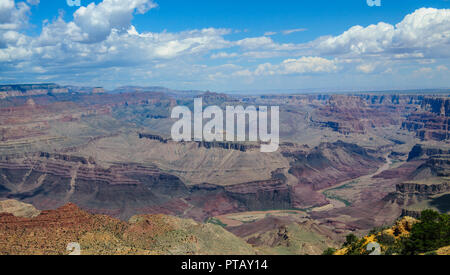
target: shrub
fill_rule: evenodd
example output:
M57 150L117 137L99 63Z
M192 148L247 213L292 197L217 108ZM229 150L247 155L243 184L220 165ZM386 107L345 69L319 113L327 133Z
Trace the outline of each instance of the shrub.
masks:
M336 249L332 248L328 248L321 254L324 255L334 255L334 254L336 251Z
M346 241L343 246L345 246L343 247L349 246L356 243L358 241L358 237L353 234L350 234L346 236Z
M390 246L394 245L396 241L394 236L384 233L382 233L376 237L377 241L382 245L386 246Z
M420 223L414 224L411 230L409 238L402 239L402 254L409 255L416 255L418 254L436 250L442 247L450 245L450 222L449 215L445 214L441 214L433 210L426 210L421 213Z

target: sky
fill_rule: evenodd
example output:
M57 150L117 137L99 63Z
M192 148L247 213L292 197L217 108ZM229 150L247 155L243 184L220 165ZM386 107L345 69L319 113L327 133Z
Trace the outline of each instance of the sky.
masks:
M380 0L381 6L369 5L367 0L280 0L276 1L260 0L212 0L110 0L96 1L80 0L80 7L72 0L0 0L0 84L54 82L65 85L101 86L110 89L121 86L162 86L174 89L210 90L220 92L238 91L331 90L372 90L450 88L450 0Z

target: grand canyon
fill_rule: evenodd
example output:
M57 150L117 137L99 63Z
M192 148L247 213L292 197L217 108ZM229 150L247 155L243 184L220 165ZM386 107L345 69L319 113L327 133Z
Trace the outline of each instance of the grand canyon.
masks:
M253 96L219 94L207 91L180 91L157 87L124 87L109 91L96 87L61 86L57 84L37 84L33 85L2 85L3 98L0 102L0 254L67 254L66 247L69 242L79 242L89 254L320 254L329 247L339 248L348 234L364 235L373 228L392 225L401 217L420 217L421 210L432 209L449 214L450 190L450 155L449 134L450 99L448 92L438 90L433 93L416 91L269 95ZM261 153L257 144L249 142L176 142L171 139L170 130L174 120L169 116L174 105L191 106L194 99L200 96L207 105L280 106L280 149L274 153ZM43 233L47 242L39 241Z
M106 0L0 0L0 255L174 255L178 257L146 257L145 270L219 272L280 272L281 267L304 271L305 255L335 256L344 255L450 255L450 0L389 1L385 0L310 1ZM313 270L327 266L335 272L343 265L326 264L312 265ZM94 263L97 267L116 267L119 263ZM417 264L396 264L400 268ZM378 266L371 261L366 267Z

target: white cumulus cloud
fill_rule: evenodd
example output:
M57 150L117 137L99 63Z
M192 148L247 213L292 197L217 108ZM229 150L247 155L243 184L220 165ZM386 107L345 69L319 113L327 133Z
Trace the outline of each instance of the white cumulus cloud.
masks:
M394 26L383 22L366 27L358 26L354 26L339 36L322 38L312 43L318 50L322 54L348 55L352 56L371 55L408 56L414 58L418 58L434 56L450 56L450 9L421 8L408 15L399 23Z
M279 64L274 65L270 63L261 64L257 68L254 73L256 75L284 75L295 74L318 73L327 73L334 72L338 70L338 68L335 61L326 59L321 57L302 57L298 59L288 59Z

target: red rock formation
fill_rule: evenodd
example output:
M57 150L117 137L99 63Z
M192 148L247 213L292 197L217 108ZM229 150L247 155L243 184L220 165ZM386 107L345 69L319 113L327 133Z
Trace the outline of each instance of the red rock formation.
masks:
M321 97L322 101L315 102L314 107L318 109L311 117L311 121L315 126L330 128L335 131L346 135L355 134L365 134L370 128L386 127L400 125L403 119L403 115L412 111L422 102L420 96L400 95L368 95L334 95L326 97ZM325 102L322 98L326 98Z
M383 160L370 153L365 149L356 145L339 141L335 143L324 143L309 151L300 151L293 153L285 153L285 156L293 158L293 162L291 165L290 173L297 177L300 185L308 185L314 190L318 190L329 187L342 182L368 174L377 170Z
M15 217L10 214L0 214L0 254L68 254L65 247L72 242L78 242L83 235L87 232L104 231L107 227L114 228L114 232L122 232L125 228L126 224L120 221L104 216L94 216L82 211L76 206L72 204L68 204L56 210L42 211L40 215L34 218L25 218Z
M441 141L448 140L450 136L449 133L449 127L450 123L449 119L450 113L450 99L446 97L438 98L440 97L425 97L423 100L420 110L408 116L406 120L402 125L402 128L416 133L417 137L423 140L430 140Z

